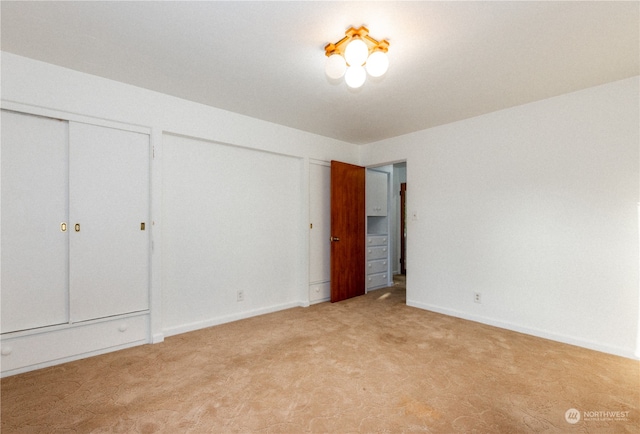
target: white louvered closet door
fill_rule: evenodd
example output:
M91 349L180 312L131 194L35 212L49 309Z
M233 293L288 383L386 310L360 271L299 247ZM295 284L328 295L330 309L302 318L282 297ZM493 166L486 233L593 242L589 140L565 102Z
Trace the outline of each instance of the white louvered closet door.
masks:
M60 120L12 112L3 110L1 117L1 203L2 207L1 230L1 332L5 333L68 323L68 208L67 199L68 177L68 123Z
M73 122L69 122L70 143L69 209L70 269L70 313L72 322L76 322L149 309L149 136L140 133Z

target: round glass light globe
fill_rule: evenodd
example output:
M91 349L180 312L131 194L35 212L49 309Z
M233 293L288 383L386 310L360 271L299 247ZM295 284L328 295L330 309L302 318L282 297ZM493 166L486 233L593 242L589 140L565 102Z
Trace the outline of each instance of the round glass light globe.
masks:
M328 57L325 66L325 72L328 77L332 79L338 79L342 77L345 73L347 68L345 60L341 55L337 54L333 54Z
M373 77L379 77L385 74L388 70L389 62L387 55L381 51L376 51L371 54L367 60L366 65L366 71Z
M366 72L364 67L360 66L352 66L347 69L345 76L345 81L348 87L355 89L361 87L364 83L366 79Z
M368 54L368 48L365 42L360 39L354 39L349 42L345 49L344 55L347 62L349 66L361 66L366 62Z

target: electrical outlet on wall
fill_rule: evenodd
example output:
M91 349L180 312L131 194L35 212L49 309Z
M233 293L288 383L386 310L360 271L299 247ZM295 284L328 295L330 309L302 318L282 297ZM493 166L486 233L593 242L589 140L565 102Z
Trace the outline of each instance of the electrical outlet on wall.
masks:
M474 302L480 304L481 304L481 293L477 292L474 292Z
M244 291L242 290L238 290L237 293L237 302L245 301L244 300Z

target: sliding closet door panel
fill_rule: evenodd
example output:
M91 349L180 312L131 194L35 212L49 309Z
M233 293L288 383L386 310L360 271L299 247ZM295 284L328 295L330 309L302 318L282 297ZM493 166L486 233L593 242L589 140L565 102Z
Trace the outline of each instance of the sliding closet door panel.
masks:
M149 259L149 137L143 134L72 122L70 126L70 280L71 320L75 322L148 309Z
M68 223L67 209L68 169L68 123L58 120L10 112L2 111L1 124L1 199L2 207L1 230L1 333L36 328L68 322L68 232L63 232L64 223Z

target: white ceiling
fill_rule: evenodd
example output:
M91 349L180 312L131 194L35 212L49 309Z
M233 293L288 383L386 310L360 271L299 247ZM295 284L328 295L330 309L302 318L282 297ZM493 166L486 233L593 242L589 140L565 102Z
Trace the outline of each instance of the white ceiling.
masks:
M197 2L13 2L1 1L1 49L8 52L146 88L283 125L358 144L368 143L640 74L640 2L626 2L327 2L323 1ZM390 69L382 79L368 80L359 91L349 90L343 82L330 82L324 74L324 45L340 40L349 26L367 25L373 38L389 40Z

